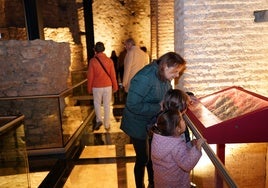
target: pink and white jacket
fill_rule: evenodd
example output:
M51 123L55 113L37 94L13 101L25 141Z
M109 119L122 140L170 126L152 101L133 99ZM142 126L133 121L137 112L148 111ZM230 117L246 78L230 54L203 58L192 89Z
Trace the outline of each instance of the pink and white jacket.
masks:
M190 188L190 172L198 162L202 154L195 146L191 147L187 146L182 136L176 137L163 136L154 133L152 141L151 149L151 156L153 164L155 188Z

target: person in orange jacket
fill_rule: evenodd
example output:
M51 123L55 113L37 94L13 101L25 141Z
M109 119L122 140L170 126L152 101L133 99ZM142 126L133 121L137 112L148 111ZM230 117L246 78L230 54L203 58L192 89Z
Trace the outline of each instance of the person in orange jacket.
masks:
M93 93L94 107L96 115L96 122L92 130L98 130L103 123L105 128L108 132L110 128L110 105L112 98L112 93L118 91L118 85L115 71L113 62L104 52L105 48L103 42L97 42L94 47L95 52L95 56L90 59L88 69L87 75L88 81L87 88L89 93ZM104 117L102 122L102 115L101 106L103 102L104 113Z

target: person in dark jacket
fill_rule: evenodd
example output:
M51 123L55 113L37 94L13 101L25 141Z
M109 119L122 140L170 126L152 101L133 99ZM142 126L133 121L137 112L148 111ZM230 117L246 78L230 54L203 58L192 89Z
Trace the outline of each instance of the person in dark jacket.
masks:
M174 52L168 52L160 57L159 59L155 60L150 64L141 69L132 79L130 85L120 127L127 135L129 135L133 144L136 155L136 159L134 169L136 188L144 188L144 179L145 167L147 167L149 182L148 187L153 187L153 173L151 160L149 160L150 153L147 131L147 126L150 122L153 116L159 112L162 108L161 102L166 92L172 88L171 81L175 78L181 75L186 66L186 61L178 54Z

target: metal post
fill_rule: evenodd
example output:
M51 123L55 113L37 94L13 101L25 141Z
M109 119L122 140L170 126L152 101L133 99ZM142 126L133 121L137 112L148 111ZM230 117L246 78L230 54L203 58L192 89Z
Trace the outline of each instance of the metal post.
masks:
M94 43L94 34L93 19L92 2L92 0L83 0L84 13L85 27L86 38L87 54L88 60L94 56L94 49L93 51Z
M34 0L23 0L24 11L25 17L26 26L28 38L28 40L43 39L44 39L43 23L41 15L41 13L39 10L39 8L38 1Z

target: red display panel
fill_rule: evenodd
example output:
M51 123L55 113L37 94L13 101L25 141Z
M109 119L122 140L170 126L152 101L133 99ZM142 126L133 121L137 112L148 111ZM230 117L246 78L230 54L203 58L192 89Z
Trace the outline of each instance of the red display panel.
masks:
M201 133L207 140L211 144L239 143L262 142L268 142L268 98L246 90L240 87L233 86L204 97L199 98L199 102L189 106L189 108L186 113L189 118Z

